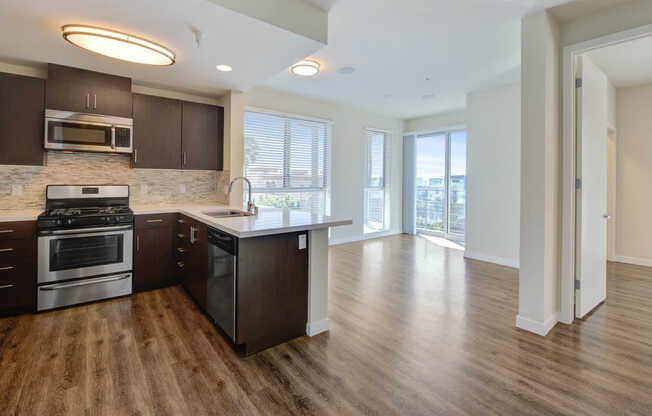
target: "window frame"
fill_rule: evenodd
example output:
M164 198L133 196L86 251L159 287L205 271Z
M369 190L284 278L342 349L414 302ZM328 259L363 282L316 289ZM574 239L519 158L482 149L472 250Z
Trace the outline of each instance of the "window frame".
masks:
M388 194L389 190L389 164L388 143L391 139L392 133L388 131L376 128L368 127L364 127L364 138L365 142L364 151L363 198L363 235L367 236L385 232L390 229L389 202ZM367 199L367 191L383 191L383 229L367 232L365 228L367 221L368 206ZM383 134L383 177L382 184L369 186L370 182L371 164L371 138L378 134Z
M325 148L323 165L325 171L322 186L300 187L293 187L288 184L292 181L289 174L290 164L290 160L289 156L290 148L288 140L284 137L283 144L284 148L283 167L283 186L274 188L257 188L252 185L251 194L257 194L312 193L324 193L324 206L321 214L326 215L330 215L331 209L331 190L332 130L333 123L331 120L278 111L255 107L246 106L242 114L253 113L279 117L294 121L320 123L324 124L326 128ZM245 155L245 150L243 147L243 173L246 168ZM245 135L244 119L243 121L243 140ZM243 199L245 199L245 194L243 191Z
M468 129L466 125L457 125L438 129L404 133L403 136L414 135L415 140L425 137L439 135L445 136L445 168L444 187L445 207L443 215L445 227L445 231L428 230L415 225L415 230L417 234L431 235L441 237L460 242L464 242L466 235L466 225L464 233L454 233L450 232L450 194L451 162L451 135L455 133L462 132L466 132L466 159L468 163ZM468 172L465 168L465 196L468 183ZM416 176L418 173L415 168L415 204L416 202ZM468 207L468 202L465 201L465 212Z

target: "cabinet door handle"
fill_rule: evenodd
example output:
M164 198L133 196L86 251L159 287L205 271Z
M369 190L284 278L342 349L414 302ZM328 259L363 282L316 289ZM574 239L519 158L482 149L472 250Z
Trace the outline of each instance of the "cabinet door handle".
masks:
M197 240L196 234L197 228L191 226L190 229L190 240L191 244L194 244Z
M0 289L6 289L14 287L14 284L4 284L6 285L2 285L1 284Z
M5 267L0 267L0 271L6 271L13 270L14 268L14 266L7 266Z
M137 235L136 238L136 251L139 252L140 252L140 246L139 239L139 235Z
M181 219L177 219L177 222L180 224L184 224L185 222L185 220Z
M185 238L185 235L181 233L179 233L178 232L177 237L181 239Z
M97 97L95 93L94 96L94 102L93 109L96 109L97 107Z
M187 249L179 247L180 248L177 248L178 253L184 253L188 250Z
M90 109L90 93L87 93L86 98L86 108L89 109Z
M2 248L4 249L0 249L0 253L7 252L12 252L13 250L13 248Z
M187 158L185 150L183 153L183 164L185 167L187 159Z
M134 149L134 161L135 165L137 163L138 155L137 149Z
M7 229L5 230L0 230L0 234L5 234L12 233L15 231L12 229Z
M163 219L151 219L146 221L148 223L158 223L163 222Z
M183 268L185 265L185 263L181 261L179 261L176 263L179 268Z

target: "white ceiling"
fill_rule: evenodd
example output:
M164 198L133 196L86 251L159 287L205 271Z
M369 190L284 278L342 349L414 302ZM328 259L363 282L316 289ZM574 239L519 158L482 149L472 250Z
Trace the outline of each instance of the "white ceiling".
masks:
M652 83L652 37L648 36L643 38L606 47L594 50L586 54L593 60L595 64L603 70L615 87L626 87Z
M140 84L169 87L205 95L220 95L225 89L245 90L256 85L318 49L322 44L291 32L232 11L207 0L67 0L63 1L43 0L1 0L0 5L0 60L23 61L39 63L50 62L131 77ZM170 67L154 67L123 62L88 52L72 46L62 39L60 27L71 22L112 28L157 42L173 50L177 56L176 63ZM190 27L196 27L203 32L200 49L196 48ZM222 73L216 71L215 64L231 64L234 72Z
M333 101L347 102L374 112L401 118L411 118L465 107L466 92L517 82L520 78L520 19L527 13L559 4L567 0L337 0L329 11L329 43L312 56L323 64L323 71L315 78L303 79L294 76L286 69L265 83L268 87ZM350 75L337 74L337 69L346 66L355 67L355 72ZM433 94L434 98L422 99L424 95Z

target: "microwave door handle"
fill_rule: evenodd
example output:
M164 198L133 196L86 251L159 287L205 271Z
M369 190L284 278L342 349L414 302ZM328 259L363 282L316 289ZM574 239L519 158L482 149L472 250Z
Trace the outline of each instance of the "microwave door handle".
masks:
M115 149L115 126L112 126L111 129L111 148L114 149Z

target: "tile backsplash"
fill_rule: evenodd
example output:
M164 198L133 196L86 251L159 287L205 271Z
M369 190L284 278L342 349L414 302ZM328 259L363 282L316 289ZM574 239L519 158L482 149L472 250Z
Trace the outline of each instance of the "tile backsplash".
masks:
M130 156L86 153L67 153L51 151L46 153L46 166L28 166L0 165L0 209L44 208L46 184L130 184L130 204L151 204L175 202L196 203L227 203L228 197L229 171L172 170L168 169L130 169Z

